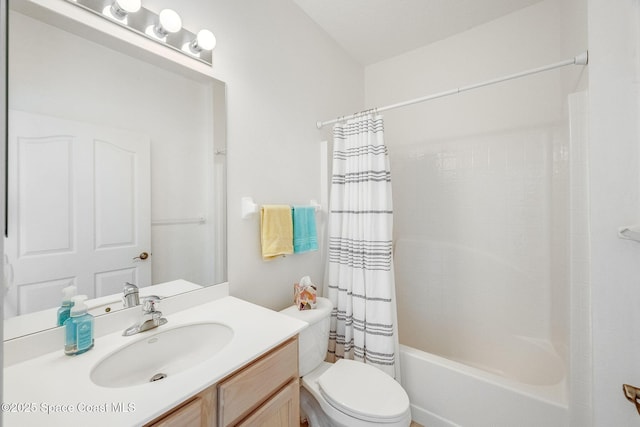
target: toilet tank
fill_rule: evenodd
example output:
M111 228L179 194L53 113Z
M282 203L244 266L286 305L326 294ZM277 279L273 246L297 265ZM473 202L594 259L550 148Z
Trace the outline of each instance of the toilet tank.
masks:
M317 300L316 308L309 310L298 310L297 306L293 305L281 311L281 313L303 321L310 325L299 333L299 372L301 377L310 372L322 363L325 359L328 346L330 319L330 315L333 307L331 302L327 298L318 297Z

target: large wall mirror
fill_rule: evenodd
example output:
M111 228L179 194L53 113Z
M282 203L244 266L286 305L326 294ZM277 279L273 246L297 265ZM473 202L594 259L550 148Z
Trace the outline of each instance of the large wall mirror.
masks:
M125 282L135 283L142 291L151 286L161 297L226 281L225 83L174 64L164 67L162 61L146 61L135 50L124 52L85 36L92 30L70 31L29 0L9 0L7 208L7 232L5 243L5 339L57 326L55 312L62 300L62 289L73 284L79 293L99 302L93 314L101 314L122 308L121 295Z

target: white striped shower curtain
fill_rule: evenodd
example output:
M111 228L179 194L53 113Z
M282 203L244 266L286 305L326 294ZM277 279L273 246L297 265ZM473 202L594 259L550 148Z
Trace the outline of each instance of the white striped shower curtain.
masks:
M345 358L357 360L374 365L395 378L397 347L395 297L392 256L392 200L389 161L383 135L383 120L381 116L368 114L334 126L333 171L331 191L329 227L329 265L325 293L334 305L331 321L328 359Z

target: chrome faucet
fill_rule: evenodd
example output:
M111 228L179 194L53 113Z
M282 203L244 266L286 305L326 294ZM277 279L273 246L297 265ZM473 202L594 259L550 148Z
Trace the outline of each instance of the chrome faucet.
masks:
M152 295L153 296L148 296L143 299L142 308L143 312L141 321L128 328L123 332L123 336L129 336L152 329L165 324L168 322L166 318L162 317L162 312L156 310L156 306L160 299L158 296Z
M126 282L123 290L123 302L124 308L132 307L135 306L140 305L139 298L139 290L137 286L131 283Z

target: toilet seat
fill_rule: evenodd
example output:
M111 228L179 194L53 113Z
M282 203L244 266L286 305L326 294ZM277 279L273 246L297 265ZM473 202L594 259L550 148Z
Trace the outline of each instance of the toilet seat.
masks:
M362 420L377 423L394 423L405 419L410 405L409 399L403 388L392 378L374 366L351 360L340 359L323 373L317 380L321 394L329 404L338 410L352 417Z

